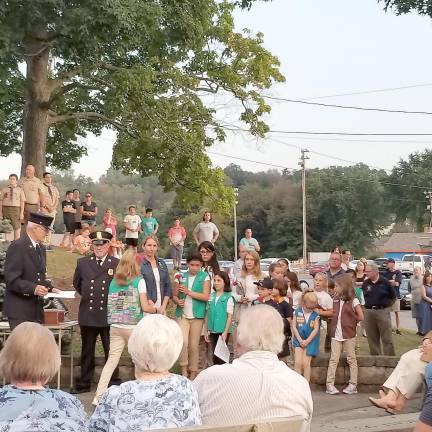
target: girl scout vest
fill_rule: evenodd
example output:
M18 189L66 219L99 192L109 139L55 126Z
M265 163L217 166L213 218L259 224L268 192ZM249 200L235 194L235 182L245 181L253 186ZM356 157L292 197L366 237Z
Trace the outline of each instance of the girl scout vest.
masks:
M138 285L142 277L137 277L127 285L118 285L114 279L110 282L108 297L108 325L117 324L136 325L143 317L138 289Z
M212 293L211 298L209 303L208 318L208 330L212 333L223 333L225 330L227 318L227 306L228 300L233 296L228 292L224 292L219 298L216 303L216 293ZM229 333L232 333L232 326L229 327Z
M195 277L192 286L191 291L199 293L203 293L203 286L204 282L208 275L208 273L200 270ZM198 300L192 298L193 312L194 318L204 319L206 311L206 302ZM181 273L183 279L182 284L187 287L189 286L189 276L188 272L183 272L185 273ZM183 314L183 308L177 305L175 314L179 319ZM186 296L183 292L178 294L179 299L185 299Z

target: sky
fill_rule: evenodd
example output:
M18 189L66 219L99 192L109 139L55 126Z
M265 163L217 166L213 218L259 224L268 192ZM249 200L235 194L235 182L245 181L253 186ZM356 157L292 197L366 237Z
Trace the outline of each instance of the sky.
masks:
M272 87L265 94L280 98L299 99L322 103L410 111L432 111L432 57L429 53L432 39L432 19L414 14L399 16L392 12L384 12L381 4L374 0L274 0L270 2L257 2L250 11L238 11L235 15L236 28L240 30L246 27L255 32L263 32L266 48L279 58L286 82ZM389 137L371 136L337 136L271 133L264 139L258 140L247 134L236 133L228 136L227 141L212 146L210 156L215 166L225 166L233 162L248 170L259 171L275 167L297 169L301 147L310 150L307 166L313 168L362 162L372 167L389 170L401 159L413 152L431 148L432 137L398 136ZM271 100L272 112L266 119L271 130L325 132L378 133L432 133L431 116L407 114L372 112L313 106ZM89 136L85 141L89 154L72 167L77 174L84 174L96 179L109 168L115 136L115 132L107 131L100 137ZM7 158L0 158L0 178L6 178L8 173L20 171L20 156L14 155ZM412 88L355 95L346 94L403 87L416 86Z

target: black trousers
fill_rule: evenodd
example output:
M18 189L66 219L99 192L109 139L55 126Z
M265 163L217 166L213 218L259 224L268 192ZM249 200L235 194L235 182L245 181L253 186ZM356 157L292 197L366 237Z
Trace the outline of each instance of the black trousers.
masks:
M212 351L213 353L216 346L220 335L221 337L221 333L210 333L210 341L212 349ZM216 365L221 365L226 363L221 359L213 354L213 364ZM226 341L227 345L230 337L230 334L228 334L225 343Z
M80 326L82 346L81 355L81 377L76 381L76 389L90 388L94 374L95 368L95 352L97 337L100 336L105 356L105 362L107 361L109 352L110 336L110 327L98 327ZM111 381L118 380L119 371L117 366L112 376Z

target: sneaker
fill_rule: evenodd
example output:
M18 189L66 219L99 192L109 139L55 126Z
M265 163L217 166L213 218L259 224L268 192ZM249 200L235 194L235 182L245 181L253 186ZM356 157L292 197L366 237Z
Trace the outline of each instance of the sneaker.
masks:
M352 394L356 394L358 393L357 388L357 386L351 383L349 383L347 387L344 390L343 388L343 393L346 394L350 395Z
M338 394L341 392L332 384L328 385L327 384L326 392L327 394L334 395Z

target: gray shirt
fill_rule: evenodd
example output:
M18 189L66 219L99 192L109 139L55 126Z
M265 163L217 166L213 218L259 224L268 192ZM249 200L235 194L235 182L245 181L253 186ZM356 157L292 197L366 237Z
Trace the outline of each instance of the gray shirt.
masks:
M412 295L412 302L416 304L420 303L422 298L421 295L421 289L423 285L422 277L418 278L411 276L409 281L411 293Z

